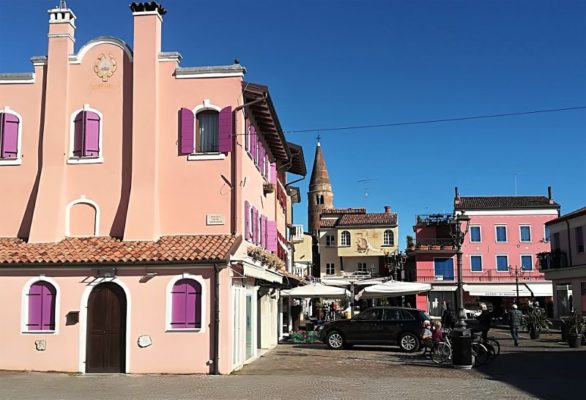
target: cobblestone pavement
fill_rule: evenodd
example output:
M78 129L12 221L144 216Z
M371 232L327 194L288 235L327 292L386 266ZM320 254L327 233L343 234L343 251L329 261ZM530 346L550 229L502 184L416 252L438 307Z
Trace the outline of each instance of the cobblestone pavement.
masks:
M0 399L65 399L216 399L388 399L392 398L417 399L436 397L455 399L522 399L531 398L552 399L583 398L586 383L583 378L586 359L586 349L568 349L567 345L556 342L560 335L543 335L539 341L522 340L520 347L512 347L510 337L503 331L494 331L494 335L502 340L502 355L490 365L468 371L436 366L417 354L404 354L393 348L367 347L332 352L321 345L281 345L231 376L165 375L74 375L57 373L11 372L0 372Z

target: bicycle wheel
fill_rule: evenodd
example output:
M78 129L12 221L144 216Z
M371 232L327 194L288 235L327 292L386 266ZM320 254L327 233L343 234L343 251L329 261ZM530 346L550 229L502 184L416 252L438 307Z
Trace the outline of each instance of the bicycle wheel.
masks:
M474 366L481 366L489 362L491 356L487 347L480 343L476 342L475 342L473 343L472 344L472 351L474 358Z
M491 345L493 348L496 356L500 355L500 344L496 339L491 337L492 338L487 338L487 344Z
M451 349L447 344L443 343L440 343L432 349L431 354L431 358L434 363L439 364L445 363L449 361L451 354Z

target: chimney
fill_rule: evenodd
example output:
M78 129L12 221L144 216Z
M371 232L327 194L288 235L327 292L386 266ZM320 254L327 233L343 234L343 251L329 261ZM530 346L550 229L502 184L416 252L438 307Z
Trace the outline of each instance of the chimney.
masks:
M552 190L551 186L548 186L548 196L549 204L553 204L554 202L552 198Z
M161 49L162 16L166 14L166 10L158 3L154 2L134 3L130 4L130 9L133 14L134 24L133 79L133 97L132 154L141 154L141 157L132 157L131 186L127 217L124 234L124 240L129 241L141 240L154 241L160 239L159 180L159 133L160 98L159 65L158 59Z
M454 203L455 205L459 205L460 203L460 197L458 187L455 187L455 194Z
M386 214L390 214L391 212L391 206L386 206L384 207L385 213Z

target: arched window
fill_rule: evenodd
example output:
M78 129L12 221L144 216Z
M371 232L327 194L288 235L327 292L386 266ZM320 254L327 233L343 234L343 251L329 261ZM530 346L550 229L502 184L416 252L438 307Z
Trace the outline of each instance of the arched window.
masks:
M200 283L192 279L180 279L173 285L171 295L171 312L170 329L201 329L202 325L202 287Z
M13 112L7 106L3 109L0 109L0 165L17 165L21 163L21 120L20 116Z
M316 197L316 203L317 205L321 205L324 204L324 196L321 194L317 194Z
M75 158L98 158L100 154L101 117L96 112L85 110L78 112L74 119L74 131L72 155Z
M202 153L219 152L219 112L214 110L206 109L198 112L196 115L196 153Z
M386 246L394 246L394 232L391 230L385 230L384 233L384 238L383 245Z
M55 331L55 317L56 295L56 289L52 284L46 281L37 281L31 285L27 294L28 312L28 316L25 331Z
M341 237L340 244L342 246L346 246L346 247L351 245L351 236L350 232L346 231L344 231L341 233Z

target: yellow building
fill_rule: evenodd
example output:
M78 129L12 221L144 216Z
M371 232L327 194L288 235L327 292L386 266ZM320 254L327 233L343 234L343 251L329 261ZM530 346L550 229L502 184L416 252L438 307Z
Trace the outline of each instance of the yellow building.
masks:
M326 209L321 211L318 246L321 278L346 277L359 277L363 278L390 275L384 260L387 256L397 251L398 233L397 214L391 212L390 207L385 207L385 211L381 213L367 213L364 208Z

